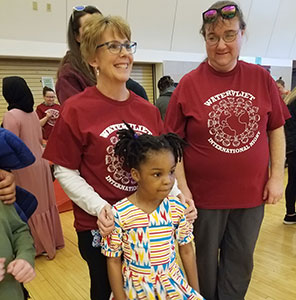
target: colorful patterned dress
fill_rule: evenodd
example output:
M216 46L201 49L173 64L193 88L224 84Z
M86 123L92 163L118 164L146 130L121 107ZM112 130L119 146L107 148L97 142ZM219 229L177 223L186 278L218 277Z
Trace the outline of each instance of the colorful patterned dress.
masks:
M115 218L115 229L108 237L103 239L102 244L102 253L108 257L118 257L123 253L124 258L122 267L124 279L124 286L128 299L174 299L178 300L187 299L194 300L192 299L200 300L204 298L188 285L183 273L176 261L175 240L181 245L185 245L193 240L192 227L185 219L184 214L185 206L173 197L168 197L163 200L156 210L149 214L144 212L133 204L126 198L118 202L113 206L113 210Z

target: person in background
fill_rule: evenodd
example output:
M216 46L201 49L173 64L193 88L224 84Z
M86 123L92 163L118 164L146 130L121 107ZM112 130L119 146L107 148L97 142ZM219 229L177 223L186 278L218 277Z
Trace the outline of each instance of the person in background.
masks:
M59 103L62 104L71 96L82 92L86 87L96 85L96 77L95 70L87 64L86 64L82 58L80 49L81 35L81 28L84 22L93 14L102 14L95 6L77 6L74 7L68 23L67 41L69 50L63 58L60 64L57 75L57 80L55 88Z
M105 235L110 233L114 227L114 219L111 209L111 205L134 192L137 187L129 172L122 167L122 162L114 153L114 147L118 139L116 135L117 130L124 127L123 120L127 120L138 134L147 133L155 135L159 135L163 129L163 125L158 109L150 103L126 88L126 81L129 79L133 63L133 55L136 50L136 42L131 41L131 34L130 27L122 18L110 16L104 17L98 14L92 14L83 26L83 37L81 43L81 52L84 59L97 70L97 85L86 88L83 92L68 99L65 103L43 155L55 164L55 175L66 193L73 202L74 224L78 238L78 244L81 256L88 264L91 282L91 299L109 299L111 291L107 274L106 258L100 251L100 234ZM194 207L193 212L196 218L196 212Z
M283 100L285 100L285 98L288 94L289 96L290 91L285 88L285 83L283 79L281 78L283 77L278 77L280 78L276 80L276 83L278 87L280 94Z
M3 127L11 131L22 140L31 151L35 157L35 162L31 165L25 168L18 170L12 170L15 177L15 183L31 193L37 198L38 206L28 222L33 237L36 250L36 255L46 254L49 259L54 259L57 249L64 247L64 241L59 216L56 205L53 183L48 161L42 158L43 151L42 144L42 135L40 123L37 114L33 111L34 101L32 93L24 79L17 76L12 76L3 78L2 91L4 98L8 104L8 112L5 113L3 119Z
M184 150L183 163L178 165L176 173L178 186L185 195L194 199L198 212L198 217L194 225L194 232L199 273L200 292L208 300L244 300L250 282L253 266L253 255L264 213L264 204L276 204L281 198L283 193L285 149L284 123L289 114L285 104L279 95L276 84L268 72L259 66L238 60L246 26L241 9L234 1L218 1L202 14L203 21L201 31L206 45L207 59L196 68L182 78L172 96L167 109L165 121L165 131L179 134L189 144Z
M295 210L296 192L296 88L294 88L289 95L286 96L285 101L291 115L291 118L287 120L285 124L286 146L286 160L288 167L288 181L285 192L286 210L286 214L284 218L283 223L288 225L291 224L296 224L296 214Z
M186 222L185 213L185 206L181 204L178 198L168 196L175 182L175 170L176 164L182 157L184 141L174 134L169 134L158 136L153 136L148 134L138 135L129 124L125 123L128 129L122 129L117 132L119 140L115 147L115 152L124 162L125 167L130 171L132 178L139 184L136 192L116 203L113 207L115 219L115 228L111 234L103 239L102 253L107 256L108 275L115 299L190 299L200 300L204 298L198 294L199 286L193 244L192 224ZM186 274L186 279L177 262L175 243L177 243L183 267Z
M136 94L145 99L146 100L148 100L148 97L146 92L143 86L136 81L131 78L130 77L126 83L127 90L128 89L132 91Z
M163 76L158 82L158 87L160 95L158 99L156 101L156 106L159 110L161 114L162 120L164 120L167 107L170 100L172 94L175 88L173 79L170 76L166 75L168 76Z
M51 133L53 126L54 126L57 119L59 117L60 105L55 103L55 100L56 96L54 90L46 86L43 89L43 94L44 102L38 105L36 109L36 112L40 120L40 124L42 128L42 131L43 139L47 141Z
M68 22L68 27L67 40L69 49L60 64L57 75L57 81L55 87L59 103L63 104L69 97L81 92L87 87L91 86L95 86L97 81L95 69L83 60L81 55L80 46L82 34L82 26L87 19L93 14L102 14L96 7L88 5L86 6L82 6L75 6ZM126 84L128 88L145 99L148 100L147 94L142 86L138 83L130 78Z

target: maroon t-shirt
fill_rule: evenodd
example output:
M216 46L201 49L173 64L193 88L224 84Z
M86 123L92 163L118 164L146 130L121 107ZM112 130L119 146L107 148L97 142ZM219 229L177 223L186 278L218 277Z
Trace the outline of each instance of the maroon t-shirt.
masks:
M41 119L45 117L47 112L53 113L52 114L52 115L45 124L42 129L43 139L48 140L49 137L57 119L59 117L60 105L56 104L52 105L53 106L48 106L43 103L37 106L36 111L36 112L38 116L40 120Z
M55 88L58 100L60 104L62 104L70 97L79 93L83 91L86 87L93 86L93 85L88 79L84 77L82 73L77 71L72 67L70 63L65 63L59 71L59 72Z
M185 148L184 165L187 182L192 193L197 207L205 209L223 209L255 207L263 203L263 190L268 178L269 150L267 131L273 130L285 124L285 115L289 116L287 109L279 95L277 87L273 79L262 67L239 61L236 67L228 73L221 73L216 71L205 62L182 78L171 98L167 111L165 121L165 131L172 131L184 137L189 145Z
M136 184L132 179L129 172L122 168L122 163L114 153L114 147L118 140L117 135L118 130L124 128L123 120L129 123L135 131L141 134L146 133L155 135L159 135L163 130L163 124L158 109L145 100L131 92L129 98L125 101L116 101L104 96L95 86L87 88L81 93L69 98L62 107L59 118L55 126L44 153L44 157L54 163L70 169L78 169L81 175L94 189L100 196L112 205L119 200L133 193L136 189ZM88 230L97 228L96 222L97 218L88 214L74 204L75 228L79 231Z

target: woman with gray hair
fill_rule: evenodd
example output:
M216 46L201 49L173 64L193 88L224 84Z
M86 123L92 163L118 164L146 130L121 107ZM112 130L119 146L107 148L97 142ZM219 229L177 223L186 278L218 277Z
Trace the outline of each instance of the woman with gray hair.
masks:
M202 15L203 22L201 30L206 45L207 59L195 69L182 78L173 94L167 109L165 124L166 130L177 133L187 141L189 146L185 148L183 163L178 166L177 175L179 187L184 194L194 199L199 216L194 225L194 233L196 240L196 252L199 270L200 293L208 300L243 300L249 284L253 267L253 255L264 213L264 204L274 204L281 199L283 188L285 145L284 129L285 117L290 115L279 95L276 84L268 72L259 66L238 60L246 26L241 9L234 1L219 1L210 6Z

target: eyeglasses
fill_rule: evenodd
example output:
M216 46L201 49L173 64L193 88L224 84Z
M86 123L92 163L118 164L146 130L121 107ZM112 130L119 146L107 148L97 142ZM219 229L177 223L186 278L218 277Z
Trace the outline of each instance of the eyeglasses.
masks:
M208 45L213 46L217 44L220 40L222 37L222 39L225 43L229 43L233 42L236 38L239 32L239 30L235 31L227 31L222 35L224 36L220 37L212 33L211 33L208 35L206 35L205 39L208 44Z
M203 15L203 21L206 23L211 23L215 21L219 15L224 19L230 19L234 18L239 10L237 5L228 5L224 6L219 9L210 9L204 12L203 11L202 17Z
M121 53L123 47L125 48L128 53L133 54L136 52L137 43L135 42L129 42L121 43L117 41L111 41L98 45L97 45L96 49L106 46L109 51L113 54L117 54Z
M54 99L57 97L55 96L45 96L45 98Z

